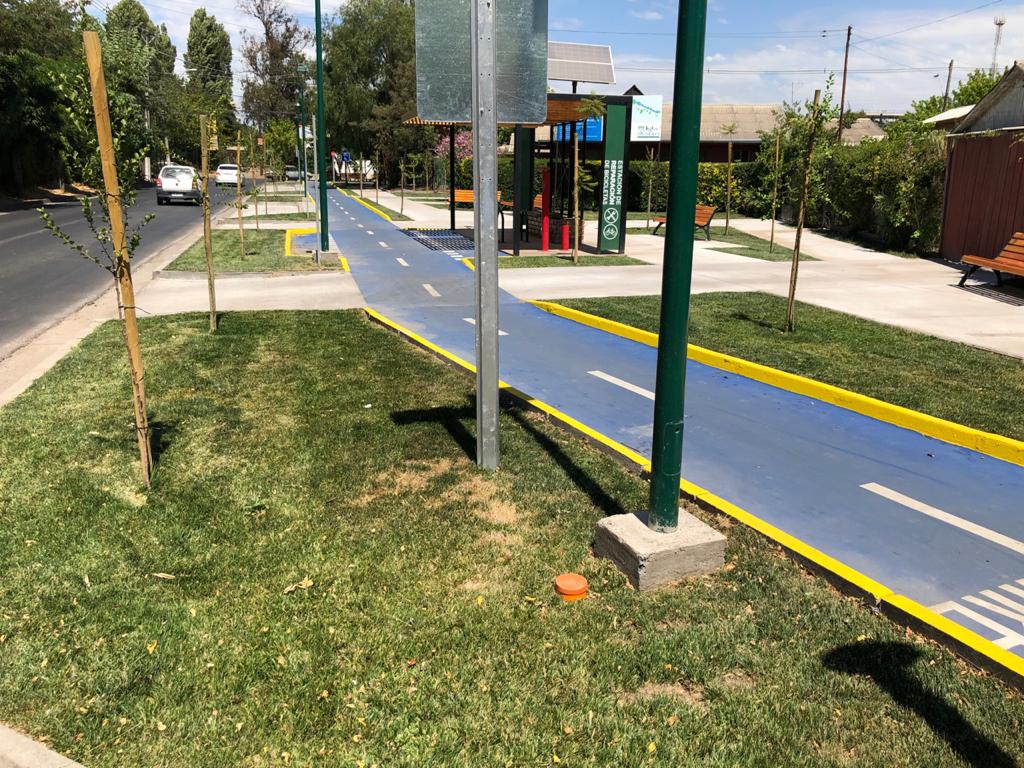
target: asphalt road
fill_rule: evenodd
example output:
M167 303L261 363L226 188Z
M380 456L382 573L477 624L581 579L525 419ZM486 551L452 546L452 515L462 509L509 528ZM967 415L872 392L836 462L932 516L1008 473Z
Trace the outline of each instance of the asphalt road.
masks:
M110 273L71 250L44 228L38 211L30 209L0 213L0 359L6 357L28 340L93 298L113 283ZM141 243L132 261L136 264L143 262L202 219L202 207L187 203L156 206L156 188L139 189L136 203L128 211L129 226L134 226L149 213L157 214L143 229ZM103 257L83 217L80 205L76 202L46 206L48 211L58 225L77 242L92 246L91 251ZM223 188L213 192L214 213L233 200L234 189Z

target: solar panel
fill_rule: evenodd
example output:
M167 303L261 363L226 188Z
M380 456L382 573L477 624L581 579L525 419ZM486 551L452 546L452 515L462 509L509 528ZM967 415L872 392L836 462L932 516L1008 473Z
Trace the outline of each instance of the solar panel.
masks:
M585 82L603 84L612 84L616 82L610 46L548 41L548 80Z

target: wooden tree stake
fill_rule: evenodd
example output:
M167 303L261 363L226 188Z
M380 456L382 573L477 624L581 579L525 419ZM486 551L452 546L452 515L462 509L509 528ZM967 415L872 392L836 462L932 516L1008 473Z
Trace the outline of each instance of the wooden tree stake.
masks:
M808 194L812 155L816 138L821 91L816 89L814 96L813 107L811 115L811 128L809 132L801 192L799 200L799 207L795 240L792 259L785 328L786 332L792 332L795 328L795 297L799 264L800 249L805 217L806 201Z
M211 230L210 215L209 184L209 139L208 116L204 114L199 116L201 147L202 197L203 203L204 245L208 276L209 314L209 324L211 334L217 330L217 318Z
M770 254L774 252L775 236L775 226L777 215L777 200L780 174L781 144L781 126L776 131L775 161L771 211L771 229L769 249Z
M241 193L242 179L242 171L240 159L241 155L241 134L239 129L236 135L236 200L237 216L239 228L240 244L240 256L241 260L245 261L244 228L243 217L242 213L243 209Z
M150 489L153 464L145 392L144 371L140 343L132 278L129 257L126 247L126 238L114 150L99 37L95 31L84 31L83 38L89 73L107 207L111 228L112 245L114 257L114 275L119 297L119 308L131 372L133 396L133 406L143 478L146 487Z

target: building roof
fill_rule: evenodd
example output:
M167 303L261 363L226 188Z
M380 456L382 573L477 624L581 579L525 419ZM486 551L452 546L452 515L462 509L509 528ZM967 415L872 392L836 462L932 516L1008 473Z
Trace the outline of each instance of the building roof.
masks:
M925 124L939 127L953 127L957 124L968 114L974 109L975 104L952 108L921 121Z
M611 46L548 41L548 80L610 84L616 83Z
M842 143L848 146L857 145L866 140L880 140L886 136L885 130L869 117L862 117L853 121L851 125L843 130ZM828 121L827 130L837 131L838 126L838 120Z
M781 109L781 105L769 104L703 104L701 111L700 141L708 142L760 143L761 133L773 131L777 124L777 116ZM665 104L663 108L662 121L662 141L670 141L673 109L672 104ZM731 125L735 128L731 134L726 132Z
M953 129L952 134L959 134L1024 127L1024 61L1015 61L1013 65L985 97L981 99L959 124Z

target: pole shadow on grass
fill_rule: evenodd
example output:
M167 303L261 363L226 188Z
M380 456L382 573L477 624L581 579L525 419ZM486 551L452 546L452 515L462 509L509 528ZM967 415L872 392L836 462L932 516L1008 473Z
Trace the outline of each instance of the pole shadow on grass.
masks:
M605 491L600 484L563 451L556 441L547 435L528 419L526 413L520 409L514 407L506 411L537 443L555 462L581 491L587 495L593 505L607 515L622 514L626 511L619 502ZM464 422L476 418L476 406L471 403L460 407L445 406L432 408L397 411L391 413L392 420L398 427L421 423L436 423L442 425L467 457L476 461L476 438Z
M943 697L929 690L919 681L912 668L922 655L921 651L908 643L867 641L838 647L824 654L821 659L826 668L850 675L868 676L899 705L915 712L965 763L976 768L1016 768L1018 763L989 738L977 730L958 710Z

